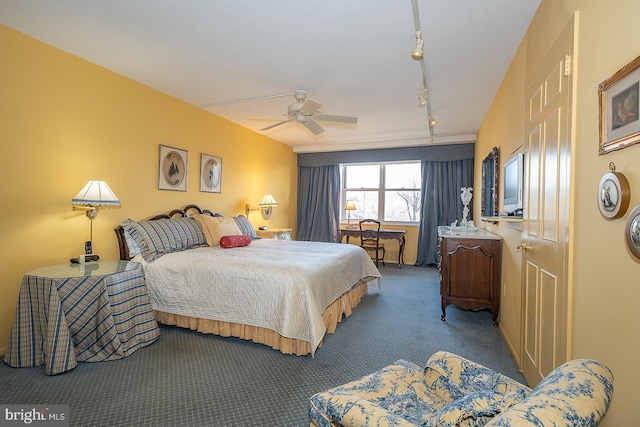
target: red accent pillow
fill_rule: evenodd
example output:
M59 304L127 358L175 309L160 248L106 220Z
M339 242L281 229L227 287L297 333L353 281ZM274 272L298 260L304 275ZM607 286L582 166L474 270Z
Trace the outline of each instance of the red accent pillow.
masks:
M230 248L248 246L251 242L251 237L246 235L228 235L221 238L219 243L222 248Z

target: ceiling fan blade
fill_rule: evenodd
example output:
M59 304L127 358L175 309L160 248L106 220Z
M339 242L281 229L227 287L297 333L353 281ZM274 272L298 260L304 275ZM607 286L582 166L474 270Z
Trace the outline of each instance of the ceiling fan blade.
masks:
M319 103L308 98L300 108L300 112L307 114L305 115L310 115L314 113L323 106Z
M313 120L311 119L310 119L302 123L305 127L315 135L317 135L325 131L324 130L324 129Z
M332 115L314 115L314 119L324 121L328 121L345 123L349 123L356 124L358 119L357 117L346 116Z
M281 125L292 121L294 119L290 119L288 120L282 121L278 123L268 126L264 128L260 129L260 131L265 131Z

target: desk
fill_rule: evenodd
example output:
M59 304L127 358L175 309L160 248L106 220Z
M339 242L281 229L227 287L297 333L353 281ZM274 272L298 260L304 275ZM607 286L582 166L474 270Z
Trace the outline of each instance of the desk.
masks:
M403 256L405 244L405 236L406 230L402 229L380 229L380 239L387 239L396 240L399 242L398 263L398 267L401 268L401 265L404 264L404 258ZM343 238L346 237L346 243L349 243L349 237L360 237L360 232L359 228L353 229L339 228L340 236L340 242L342 242Z
M120 359L154 342L160 334L151 306L141 264L127 261L100 261L83 264L62 264L37 268L27 273L23 278L4 362L14 367L31 367L45 364L46 375L55 375L75 368L78 362L95 362Z

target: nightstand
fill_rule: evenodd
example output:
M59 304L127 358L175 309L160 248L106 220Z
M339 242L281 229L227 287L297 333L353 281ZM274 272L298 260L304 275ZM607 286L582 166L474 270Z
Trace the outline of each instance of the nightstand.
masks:
M127 261L100 261L81 264L61 264L36 268L24 275L5 357L5 362L14 367L31 367L45 364L46 375L53 375L73 369L78 361L93 362L121 359L154 342L160 334L152 309L141 264Z
M292 240L291 232L292 234L292 229L288 228L270 228L267 230L255 230L258 237L269 239L284 240Z

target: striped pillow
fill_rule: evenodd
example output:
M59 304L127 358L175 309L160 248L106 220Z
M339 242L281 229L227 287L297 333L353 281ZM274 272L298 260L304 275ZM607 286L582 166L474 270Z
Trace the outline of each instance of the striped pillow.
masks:
M246 216L242 215L237 216L233 218L237 225L240 230L241 234L249 236L253 239L257 239L258 237L252 225Z
M140 248L140 252L144 259L149 262L154 260L167 253L175 252L198 247L207 246L207 242L201 227L195 219L191 218L178 218L174 219L163 219L148 221L135 222L131 220L124 221L123 225L125 229L137 243Z

